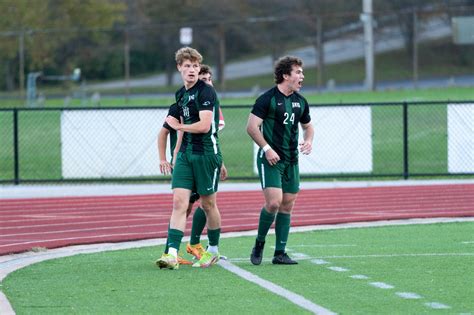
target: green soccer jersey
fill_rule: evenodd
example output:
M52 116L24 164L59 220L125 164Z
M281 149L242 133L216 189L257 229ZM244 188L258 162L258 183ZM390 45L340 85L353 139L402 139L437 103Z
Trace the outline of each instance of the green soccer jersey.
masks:
M306 99L298 93L294 92L288 97L281 93L276 86L257 98L251 113L264 120L262 122L261 130L265 139L275 152L279 155L282 162L296 163L298 160L298 147L299 123L306 124L310 122L309 106Z
M189 150L194 154L203 155L217 154L220 153L218 135L219 111L219 101L213 87L200 80L198 80L194 86L187 91L184 86L176 92L176 99L178 106L180 116L183 118L184 124L192 124L199 121L199 111L209 110L213 112L213 118L210 130L204 134L196 134L185 132L183 136L183 141L179 152L185 152Z

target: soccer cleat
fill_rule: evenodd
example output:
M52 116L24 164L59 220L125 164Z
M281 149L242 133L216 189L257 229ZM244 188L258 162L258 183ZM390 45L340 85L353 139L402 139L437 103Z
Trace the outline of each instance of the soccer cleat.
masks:
M220 257L220 256L218 253L216 254L205 251L202 255L200 260L193 264L192 267L207 268L213 265L219 261Z
M194 264L190 261L180 256L179 255L177 259L180 266L181 265L191 265Z
M170 254L163 254L160 259L157 260L156 263L159 268L162 269L167 268L165 269L170 269L175 270L179 268L179 259Z
M275 264L291 265L298 264L298 262L294 260L291 259L287 254L288 253L282 253L284 254L277 255L273 257L272 263Z
M256 240L255 245L252 250L250 258L252 264L256 265L260 265L262 261L263 255L263 251L265 242L261 242Z
M187 254L188 253L192 255L198 260L200 260L205 250L200 243L193 245L192 246L189 242L186 247Z

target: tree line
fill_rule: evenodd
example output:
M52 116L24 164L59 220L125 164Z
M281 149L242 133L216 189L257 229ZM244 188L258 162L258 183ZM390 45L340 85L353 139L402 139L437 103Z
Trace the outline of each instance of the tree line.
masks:
M39 71L51 75L71 73L77 67L81 68L83 76L89 80L103 80L131 75L135 76L158 72L167 72L169 83L175 70L173 53L180 47L179 32L181 27L193 27L193 46L203 53L206 62L217 66L217 77L222 77L224 64L228 61L255 55L262 51L270 51L274 59L287 49L303 43L318 46L338 30L345 26L359 22L362 9L362 0L296 0L292 1L274 0L112 0L1 0L0 5L0 90L10 90L23 89L26 75L30 72ZM411 17L405 13L410 10L448 10L462 6L474 6L474 0L425 0L421 1L399 0L373 0L374 14L399 14L398 21L406 32L406 42L410 41Z

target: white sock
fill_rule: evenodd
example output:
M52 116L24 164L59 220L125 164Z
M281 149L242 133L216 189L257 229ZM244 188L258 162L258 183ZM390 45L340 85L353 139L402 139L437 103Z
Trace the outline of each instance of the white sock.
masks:
M214 254L218 254L218 246L208 246L207 251L210 253Z
M168 252L168 254L170 254L175 257L177 257L177 249L175 248L169 247Z

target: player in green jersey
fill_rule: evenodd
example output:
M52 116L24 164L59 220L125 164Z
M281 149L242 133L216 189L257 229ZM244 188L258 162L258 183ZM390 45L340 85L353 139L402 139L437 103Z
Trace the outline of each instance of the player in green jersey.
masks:
M250 136L259 147L257 155L257 165L265 202L260 214L257 238L250 257L251 262L255 265L261 264L266 235L275 220L276 243L272 264L298 264L284 252L289 234L291 215L299 190L299 180L298 153L311 154L314 131L311 121L308 104L305 98L299 93L304 79L302 60L296 57L286 56L276 61L274 72L276 86L266 92L257 99L249 116L247 127L247 131ZM303 128L303 140L298 147L299 125Z
M173 171L172 181L173 195L173 209L168 230L169 250L168 254L164 253L156 263L160 268L177 269L179 265L177 254L184 233L186 222L186 211L191 193L195 189L201 196L201 206L206 213L208 230L209 245L199 261L195 263L193 267L208 267L216 263L219 259L218 245L219 241L221 220L216 201L216 195L222 162L218 139L219 103L216 93L213 87L198 79L202 57L196 49L185 47L177 51L175 57L178 69L183 80L184 86L176 92L176 100L179 110L180 120L170 116L167 117L166 122L172 129L183 132L182 140Z
M166 175L170 175L174 164L173 159L179 150L177 131L172 128L165 122L158 136L158 148L160 164L160 172ZM206 223L206 217L204 211L199 205L195 210L193 215L190 241L186 246L186 251L197 259L200 259L205 250L201 243L200 239ZM208 84L213 85L212 76L212 72L209 66L202 64L198 78ZM187 209L186 217L188 217L192 211L194 203L201 197L197 192L193 191L190 198L189 205ZM175 117L178 121L180 118L178 105L175 103L170 106L167 116ZM225 121L221 110L219 107L219 123L218 128L220 132L225 126ZM220 180L226 180L227 176L227 170L223 162L221 169ZM171 161L168 162L166 158L166 150L168 135L170 140L169 147L171 154ZM178 260L179 264L190 264L192 263L178 255ZM168 246L166 246L165 253L168 253ZM225 256L220 257L225 259Z

